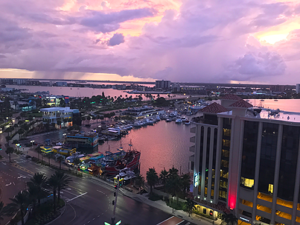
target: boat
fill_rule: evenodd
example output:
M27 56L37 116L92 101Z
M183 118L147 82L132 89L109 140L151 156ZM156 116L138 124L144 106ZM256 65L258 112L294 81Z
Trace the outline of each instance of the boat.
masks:
M142 126L140 122L135 122L133 125L134 128L140 128Z
M184 122L188 121L188 119L184 117L181 118L182 122Z
M278 101L278 99L274 99L274 101Z
M118 174L124 169L126 168L133 171L135 169L138 167L141 153L140 152L136 150L132 150L132 145L130 141L129 147L130 145L130 149L127 152L123 151L118 152L113 154L118 154L119 152L120 157L116 158L116 157L112 159L111 161L109 157L103 158L105 159L107 164L105 166L104 171L107 175L112 176L114 176Z
M190 125L191 123L191 122L187 120L187 122L186 120L184 124L186 125Z
M182 120L179 118L175 120L175 123L179 124L182 123Z
M264 99L262 99L259 101L264 101Z
M153 125L154 123L155 122L151 119L146 119L146 124L149 125Z
M171 122L173 120L169 118L168 119L167 117L166 122Z

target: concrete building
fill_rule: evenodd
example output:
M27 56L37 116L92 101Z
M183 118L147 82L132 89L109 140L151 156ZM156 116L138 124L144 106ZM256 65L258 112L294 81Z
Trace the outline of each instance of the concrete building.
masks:
M155 84L155 88L158 89L169 89L171 84L171 83L170 81L160 80L156 80Z
M57 128L73 126L73 114L79 114L79 110L77 109L70 109L70 107L54 107L50 108L43 108L40 110L43 114L43 119L44 123L48 123L49 122L50 124L55 123ZM58 122L58 121L61 121L59 125Z
M299 94L300 92L300 84L296 84L296 93Z
M190 149L194 154L190 157L194 188L193 193L195 199L201 206L213 212L232 212L238 219L240 224L300 224L300 143L300 113L269 111L253 107L247 102L234 95L226 95L221 101L221 105L214 103L202 109L203 116L194 119L195 126L190 131L196 135L190 139L194 144Z

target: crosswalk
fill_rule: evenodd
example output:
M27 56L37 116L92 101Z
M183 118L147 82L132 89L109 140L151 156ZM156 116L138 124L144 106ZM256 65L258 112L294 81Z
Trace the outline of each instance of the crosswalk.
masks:
M17 164L12 164L12 166L21 170L30 174L34 175L34 172L31 171Z

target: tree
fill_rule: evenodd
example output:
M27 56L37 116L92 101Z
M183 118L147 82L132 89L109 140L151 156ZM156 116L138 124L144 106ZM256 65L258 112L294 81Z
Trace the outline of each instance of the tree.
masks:
M65 173L61 171L56 171L55 174L54 174L58 182L57 188L58 194L58 203L60 200L60 194L61 190L65 189L69 183L69 182L73 181L72 180L69 176L65 175Z
M50 167L51 154L46 154L46 156L49 160L48 163L49 161L49 165Z
M55 175L54 173L48 180L47 183L48 183L51 188L52 186L53 196L53 208L55 213L56 211L56 196L58 185L58 180L56 176Z
M20 135L20 138L25 131L24 132L24 128L23 130L22 128L18 130L18 134Z
M146 176L147 182L150 186L150 195L152 192L152 187L156 184L158 180L158 176L154 168L149 168L149 172L148 170Z
M32 211L34 212L36 207L36 203L38 198L38 187L32 184L33 185L28 186L28 190L29 198L30 203L32 203Z
M44 193L42 188L44 188L42 187L46 184L47 180L47 177L42 173L35 173L34 175L27 184L30 187L32 185L36 186L36 188L38 199L38 203L40 206L40 200L43 194Z
M3 217L1 217L5 214L3 212L4 204L1 200L0 205L0 220L3 220Z
M180 193L181 189L181 180L179 175L178 174L178 170L174 168L173 168L169 170L169 174L168 178L166 182L166 189L172 196L176 196L177 200L177 204L178 202L178 194Z
M29 201L29 196L27 191L20 191L14 198L10 198L10 199L12 202L7 205L7 209L8 207L11 211L18 212L16 211L20 210L22 225L24 225L24 212L26 209L27 205Z
M225 224L229 224L233 225L237 223L238 221L238 219L234 216L236 215L234 215L230 213L231 214L224 213L223 215L222 213L222 218L223 222L227 223Z
M139 174L135 179L134 182L135 186L138 187L139 191L140 189L144 184L145 180L144 182L144 177L143 176Z
M166 180L167 180L169 172L168 174L168 170L167 172L165 169L161 171L160 175L160 179L162 182L164 186L164 190L165 188Z
M190 214L194 211L192 210L196 209L194 201L188 198L187 197L185 204L186 208L188 212L190 218Z
M7 153L9 157L9 161L11 164L11 154L13 154L14 150L12 147L8 147L5 151L6 155Z
M73 163L76 170L76 175L77 173L78 165L82 162L80 160L77 156L75 159L74 157Z
M185 193L189 192L190 188L190 185L191 183L189 174L183 174L181 177L181 181L183 193Z

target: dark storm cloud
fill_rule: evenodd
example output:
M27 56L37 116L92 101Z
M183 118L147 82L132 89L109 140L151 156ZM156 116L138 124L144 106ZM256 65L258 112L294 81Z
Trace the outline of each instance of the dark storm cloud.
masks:
M111 46L115 46L125 42L125 40L123 34L119 33L115 33L117 34L114 34L112 38L108 41L108 45Z

